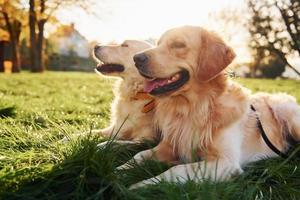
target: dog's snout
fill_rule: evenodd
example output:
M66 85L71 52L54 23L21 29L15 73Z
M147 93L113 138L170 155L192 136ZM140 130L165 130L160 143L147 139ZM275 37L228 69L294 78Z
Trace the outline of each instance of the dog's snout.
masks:
M133 59L135 63L136 67L138 67L138 68L143 66L144 65L148 62L148 58L146 54L142 53L138 54L136 54L133 58Z

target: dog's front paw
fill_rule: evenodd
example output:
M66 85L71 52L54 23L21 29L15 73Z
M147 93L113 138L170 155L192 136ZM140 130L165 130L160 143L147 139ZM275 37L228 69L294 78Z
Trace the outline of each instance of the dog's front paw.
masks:
M132 164L130 162L126 162L126 163L122 165L117 167L116 170L119 170L117 171L121 170L125 170L133 168Z
M129 187L129 190L137 189L143 187L151 185L154 185L158 183L159 181L154 178L150 178L150 179L145 180L134 184Z
M113 130L115 129L111 126L103 129L97 130L96 131L98 132L94 132L98 134L96 135L98 135L105 138L110 138L113 134Z
M102 142L98 144L97 143L97 147L98 149L103 148L108 144L108 141L104 141L106 142Z
M92 135L101 137L108 138L110 135L106 132L103 130L93 130L91 131Z

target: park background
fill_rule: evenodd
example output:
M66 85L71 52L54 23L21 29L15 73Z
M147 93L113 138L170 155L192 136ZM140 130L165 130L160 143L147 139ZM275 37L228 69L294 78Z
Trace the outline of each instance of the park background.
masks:
M0 14L0 199L173 199L300 199L300 178L299 161L295 155L299 154L299 148L287 159L280 158L265 160L247 166L243 174L223 183L205 182L197 185L191 181L186 184L178 185L164 183L154 186L133 191L128 190L129 185L164 171L169 166L151 161L124 172L116 172L115 167L126 161L136 152L154 144L147 144L129 147L110 145L103 149L97 149L96 145L104 139L89 134L78 138L78 133L88 132L92 129L105 127L109 125L110 105L113 98L112 89L115 79L109 79L93 73L96 63L91 56L94 44L112 44L119 43L126 39L142 39L154 44L161 34L169 28L187 24L201 26L217 31L234 49L237 55L228 72L234 80L249 88L254 92L262 91L271 92L285 92L294 96L300 104L300 57L300 0L212 0L208 1L186 0L63 0L0 0L1 9Z
M185 2L166 0L162 1L132 0L125 1L119 0L87 0L83 1L75 0L56 1L52 0L31 1L19 0L1 0L0 31L0 72L4 72L6 63L6 71L16 73L22 70L28 70L32 72L42 72L46 70L73 71L92 71L95 64L91 57L92 47L98 43L116 43L129 38L145 40L154 43L164 31L172 27L187 24L200 25L218 32L236 51L237 57L231 67L239 77L256 77L275 78L280 77L299 78L300 74L299 43L299 0L265 0L261 1L253 0L241 0L225 1L213 0L207 3L189 0Z

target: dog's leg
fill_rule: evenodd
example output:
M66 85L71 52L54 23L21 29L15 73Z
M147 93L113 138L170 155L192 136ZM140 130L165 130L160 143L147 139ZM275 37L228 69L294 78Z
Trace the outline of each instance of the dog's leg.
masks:
M172 146L166 142L163 141L157 145L155 148L143 151L138 153L130 160L124 164L118 167L117 166L117 170L126 169L128 169L132 167L132 163L134 163L141 164L144 160L153 159L163 162L170 162L175 161L176 157L173 152Z
M154 149L150 149L148 150L147 150L137 153L132 159L128 161L124 164L116 168L118 170L123 170L132 168L132 165L134 162L138 164L142 163L145 160L147 160L151 158L152 156L153 158L154 153Z
M140 182L131 186L132 189L144 186L144 185L155 184L163 180L169 182L173 182L177 183L181 182L185 182L188 180L192 180L196 182L200 182L206 179L211 179L216 181L220 181L228 179L232 175L236 173L241 173L242 171L240 164L241 148L241 144L243 140L243 135L240 129L240 123L236 123L232 125L232 126L220 131L218 137L215 138L214 143L218 148L219 156L215 158L210 158L209 160L188 164L184 164L175 166L171 168L165 172L153 178L148 179Z
M232 175L242 173L242 170L238 162L233 162L227 159L220 159L215 161L204 161L195 163L178 165L171 168L165 172L157 176L137 183L130 186L130 189L133 189L149 185L157 184L163 180L169 182L180 183L184 183L189 180L195 181L197 183L201 182L206 179L209 179L215 181L222 181L226 180L232 176Z
M114 125L110 125L110 126L100 130L94 130L93 133L98 134L96 135L102 136L106 138L109 138L113 133L115 125L114 127Z
M121 145L128 144L138 144L139 142L140 141L136 141L130 140L131 133L132 131L130 127L124 127L123 129L117 130L117 133L114 133L114 126L110 126L110 127L103 129L98 132L98 134L107 138L111 138L113 140L108 140L97 145L99 148L103 147L110 143L112 143Z
M155 131L150 124L146 126L137 126L133 127L133 128L132 132L131 137L135 139L141 140L156 141L158 138L158 131Z
M98 148L102 148L106 146L106 145L111 143L121 145L129 145L138 144L141 142L137 141L121 140L117 140L113 141L105 141L97 145Z

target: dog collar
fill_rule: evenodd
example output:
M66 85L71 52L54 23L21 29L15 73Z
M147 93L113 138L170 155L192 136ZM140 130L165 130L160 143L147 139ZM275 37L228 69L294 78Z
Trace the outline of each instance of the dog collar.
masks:
M143 107L141 110L142 113L147 113L151 111L155 108L155 99L147 93L142 91L138 91L140 92L137 92L135 96L130 99L135 100L149 100Z

